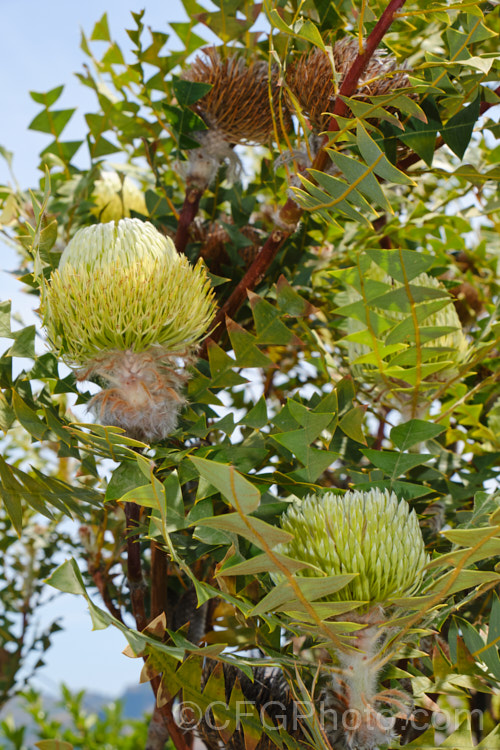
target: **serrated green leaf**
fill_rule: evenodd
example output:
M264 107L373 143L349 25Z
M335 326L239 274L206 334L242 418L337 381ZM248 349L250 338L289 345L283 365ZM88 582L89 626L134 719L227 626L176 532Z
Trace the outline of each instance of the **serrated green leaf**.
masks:
M234 564L225 564L216 574L216 576L251 575L255 575L261 573L281 572L282 568L265 553L262 553L250 559ZM286 565L289 571L293 573L306 567L309 567L307 563L301 562L277 553L273 553L275 557L282 565Z
M231 319L227 319L226 323L229 336L235 355L236 359L235 365L239 367L268 367L272 365L272 360L259 350L256 344L257 339Z
M463 569L457 575L454 570L449 572L442 576L434 583L424 591L425 595L437 595L449 597L453 594L468 588L474 588L492 582L496 582L500 581L500 574L492 571L482 571Z
M241 423L254 429L260 430L268 422L267 407L265 398L262 396L241 421Z
M468 548L458 550L448 553L436 558L429 563L429 567L439 567L448 566L455 567L461 564L470 565L480 560L500 555L500 541L497 536L482 543L479 549L473 552Z
M86 591L82 576L77 564L74 559L69 559L62 564L46 579L46 583L63 592L86 596Z
M483 540L490 539L494 536L500 536L500 527L497 531L491 526L486 526L486 527L463 529L452 529L444 530L439 533L453 543L463 547L472 547L483 542Z
M18 536L21 536L23 520L23 516L21 500L22 494L22 488L13 473L12 469L0 455L0 496L8 516L9 517Z
M296 34L299 37L308 41L320 49L325 50L325 47L321 36L315 24L309 19L307 18L301 23L300 28L297 28L297 24L295 24Z
M51 134L55 136L59 136L75 111L75 109L66 109L64 110L45 110L40 113L33 119L28 127L29 129Z
M322 38L315 24L309 19L299 18L292 27L287 25L276 9L270 9L265 5L269 20L273 26L288 35L308 41L323 50L325 49Z
M470 723L470 716L467 716L456 730L443 741L440 746L442 749L447 748L455 750L476 750L476 746L473 740Z
M7 401L4 394L0 391L0 429L6 432L9 430L12 424L15 419L15 414L13 410Z
M436 457L428 454L411 454L388 451L379 451L371 449L363 449L361 452L376 466L394 479L400 476L416 466L422 465Z
M500 660L498 650L498 645L492 643L493 639L488 642L492 645L486 644L481 636L472 625L462 618L456 617L457 624L458 623L467 648L476 660L478 659L486 665L495 678L500 679ZM498 596L496 600L498 603Z
M105 12L97 23L94 26L90 39L92 41L111 41L109 28L107 14Z
M137 463L128 460L121 463L114 471L107 485L105 496L105 501L113 501L118 500L128 492L144 484L144 474Z
M330 176L332 181L327 190L323 190L303 175L299 174L301 182L306 190L291 187L299 205L310 211L317 211L327 221L331 221L334 214L339 213L366 226L371 226L368 218L353 207L346 199L347 197L358 202L363 198L358 192L355 196L355 190L350 190L348 185L337 178ZM372 212L369 204L365 201L364 211L368 216ZM328 181L322 178L323 183Z
M444 299L427 302L421 302L413 308L412 314L405 318L392 329L387 335L385 341L387 345L405 342L415 341L416 337L415 323L413 315L415 315L417 323L421 323L431 315L449 305L449 298L442 298ZM422 350L419 354L422 355Z
M347 412L339 421L338 427L349 437L356 442L366 445L366 439L363 430L363 425L366 412L366 408L363 406L356 406Z
M191 106L191 105L200 99L211 90L212 84L182 79L177 77L172 77L172 84L176 98L179 105Z
M383 179L396 184L409 185L415 185L414 181L395 167L390 162L376 143L369 135L362 123L359 123L357 129L357 143L361 154L363 158L368 165L374 165L374 172Z
M345 574L341 575L312 578L300 577L294 576L294 579L302 594L307 600L311 602L315 600L335 593L346 586L350 582L359 574ZM261 615L269 612L278 610L293 609L297 602L297 596L288 580L281 582L276 586L255 606L251 612L253 616Z
M101 63L108 66L117 65L126 65L125 60L120 48L116 42L112 42L108 49L101 59Z
M266 523L260 519L249 516L243 517L236 513L231 513L209 518L199 519L196 522L197 525L224 530L242 536L250 541L260 548L264 548L265 545L271 548L279 544L288 542L292 539L292 535L275 526Z
M343 23L342 17L339 14L335 5L329 0L313 0L314 6L318 14L319 24L319 29L329 31L335 29Z
M253 292L249 292L249 297L256 328L256 343L263 345L285 345L295 340L294 343L298 341L294 335L281 320L280 311L268 302Z
M390 438L395 445L402 451L407 450L414 445L424 441L433 439L444 432L446 427L418 419L413 419L405 423L393 427L390 434Z
M421 274L428 271L435 264L435 257L427 253L401 249L394 250L376 249L367 248L366 254L390 276L401 283L409 282Z
M351 601L329 602L313 602L311 605L317 617L323 620L333 617L338 617L343 614L353 612L359 607L367 604L368 602L349 600ZM316 622L310 615L306 606L297 601L292 604L277 608L276 611L286 611L287 615L296 620L300 620L312 623Z
M39 418L34 410L30 408L20 396L13 390L12 397L12 406L17 419L27 432L38 440L42 440L48 431L47 425Z
M10 338L14 338L14 343L6 353L8 356L17 357L35 358L35 349L34 345L36 332L36 326L32 325L11 333Z
M346 178L349 184L356 183L356 188L377 205L380 206L389 213L394 213L391 205L374 175L372 170L360 162L354 159L332 149L326 149L333 163L339 168Z
M11 302L12 301L8 300L0 303L0 337L11 338L11 329L10 325L11 313Z
M246 479L232 466L191 456L190 459L194 464L202 477L208 482L218 489L221 494L226 498L235 509L244 514L250 513L254 511L259 507L260 501L260 493L258 489Z
M462 159L468 146L476 123L479 117L480 111L480 101L481 97L479 93L474 101L467 106L463 107L452 117L448 120L446 124L441 130L441 135L446 144L460 159Z
M120 148L107 139L100 135L98 139L94 139L90 138L89 143L91 155L93 158L97 158L103 156L119 152Z
M37 103L42 105L47 108L51 107L60 97L64 89L64 84L54 88L47 92L29 92L32 99Z
M236 362L220 347L214 342L210 342L207 348L209 360L211 377L210 384L210 388L225 387L244 384L248 381L236 372L235 373Z
M370 306L382 309L388 309L400 313L410 313L414 305L430 300L446 298L449 302L449 296L444 288L428 287L409 283L408 288L404 287L394 289L370 300Z
M497 725L473 750L500 750L500 725Z
M205 122L194 112L190 109L186 107L178 107L162 101L162 107L165 113L167 119L170 123L174 132L178 137L178 142L179 148L197 148L200 144L196 141L196 137L187 137L187 134L193 134L207 129Z
M356 216L358 215L350 204L354 204L358 208L365 211L369 214L372 209L370 205L355 187L332 175L310 168L308 171L320 187L326 192L327 198L326 202L329 209L333 208L341 210ZM303 185L308 183L302 178ZM308 185L308 189L312 194L312 190ZM317 192L317 187L313 186Z

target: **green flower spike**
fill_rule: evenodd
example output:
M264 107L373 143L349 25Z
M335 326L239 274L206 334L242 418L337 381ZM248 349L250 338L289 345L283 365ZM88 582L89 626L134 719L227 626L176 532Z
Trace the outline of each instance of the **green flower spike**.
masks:
M350 573L359 574L348 585L330 597L331 601L365 601L365 607L347 616L351 621L366 625L353 636L352 648L346 647L336 652L339 665L338 675L323 689L322 705L344 715L353 717L352 725L325 727L331 746L352 750L375 750L390 743L393 738L394 718L380 713L379 704L396 704L401 709L407 697L400 692L396 701L394 695L396 691L378 692L378 677L381 667L378 657L380 643L385 634L383 604L389 604L391 599L411 594L420 585L428 558L416 515L404 500L399 501L394 493L373 489L367 492L349 491L342 495L327 493L322 496L311 496L290 506L282 519L282 529L295 535L293 541L277 546L276 551L295 559L314 565L319 572L307 567L296 575L315 576L322 572L329 576Z
M367 492L349 491L342 495L327 493L322 496L308 496L305 500L290 506L282 520L282 528L295 536L293 540L280 546L280 553L311 564L329 576L350 573L359 574L347 586L329 597L330 601L365 601L371 605L413 592L421 582L423 569L427 561L422 535L415 512L410 510L405 500L399 501L394 493L373 489ZM297 574L310 577L318 574L310 568L305 568Z
M179 411L184 401L179 390L188 378L184 366L190 362L214 315L213 293L202 264L192 267L184 256L178 255L171 240L160 234L150 223L128 218L118 221L86 227L79 230L63 252L58 270L54 271L43 291L42 308L44 322L52 347L69 366L76 368L78 379L97 378L108 386L90 402L101 423L119 425L132 437L148 441L162 439L175 428Z

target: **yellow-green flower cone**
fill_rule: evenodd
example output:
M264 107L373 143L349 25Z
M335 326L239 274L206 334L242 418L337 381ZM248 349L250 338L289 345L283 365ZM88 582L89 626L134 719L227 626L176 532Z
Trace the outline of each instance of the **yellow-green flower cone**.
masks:
M128 218L116 222L93 225L79 230L63 252L58 270L54 271L43 290L42 307L43 319L52 347L67 364L78 369L80 379L97 377L105 380L109 386L94 399L92 404L101 423L122 426L129 435L148 441L162 439L176 426L178 412L184 401L179 390L187 378L180 359L189 362L214 316L213 294L202 263L193 268L185 257L178 255L171 240L159 233L151 223Z
M312 564L327 575L357 574L356 578L344 588L329 597L330 601L365 601L371 605L385 602L389 599L411 593L419 586L427 559L421 532L415 512L411 511L406 501L398 499L394 493L373 489L367 492L349 491L342 495L330 493L320 496L308 496L305 500L292 504L282 518L282 529L295 535L293 540L279 547L280 552L294 559ZM297 575L314 576L318 574L309 568L299 571Z

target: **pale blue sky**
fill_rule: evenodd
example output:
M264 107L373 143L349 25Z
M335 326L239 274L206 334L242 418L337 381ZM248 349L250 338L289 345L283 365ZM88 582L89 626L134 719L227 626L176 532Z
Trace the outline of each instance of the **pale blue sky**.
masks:
M65 131L65 139L80 139L84 134L83 114L94 107L94 98L90 90L80 85L73 73L81 70L85 57L80 48L80 27L89 35L95 22L107 11L111 34L119 42L126 59L130 59L131 42L123 29L134 26L130 11L137 12L146 4L145 24L156 30L172 31L167 27L168 22L188 20L179 0L46 0L0 0L0 85L2 93L2 110L0 118L0 144L14 153L14 170L21 187L26 188L37 184L40 175L37 170L39 152L48 144L47 137L26 128L41 108L29 96L29 91L46 91L64 83L65 90L58 104L62 108L79 107ZM39 671L33 684L53 692L62 680L73 689L87 688L115 696L123 691L124 686L138 682L141 665L140 660L132 660L120 654L126 643L122 635L110 628L92 633L90 617L82 599L71 595L63 595L55 599L41 616L45 620L61 615L65 631L54 636L54 645L46 654L46 667ZM30 323L35 321L31 308L32 297L23 296L16 278L3 272L15 268L15 254L0 239L1 266L0 299L12 298L14 308ZM11 183L5 163L0 159L0 184ZM86 153L83 145L80 158L85 166Z

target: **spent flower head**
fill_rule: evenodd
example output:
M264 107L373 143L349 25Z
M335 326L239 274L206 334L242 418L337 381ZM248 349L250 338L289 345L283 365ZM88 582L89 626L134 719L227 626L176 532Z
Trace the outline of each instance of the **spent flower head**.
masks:
M204 57L198 56L189 68L183 72L183 79L192 81L211 84L212 88L194 104L193 108L205 122L209 129L218 131L228 143L236 144L241 143L263 144L267 142L273 137L275 125L280 129L280 89L276 67L272 65L270 80L268 63L260 59L248 63L244 58L235 54L223 59L215 48L210 48L204 51ZM290 127L290 116L287 110L283 110L286 126ZM270 95L272 102L271 110Z
M308 117L314 131L318 133L327 129L330 116L333 110L340 86L359 52L359 44L358 39L345 36L334 44L331 56L317 48L308 53L304 53L298 60L289 67L286 78L288 86L300 105L304 115ZM394 57L378 49L370 60L358 83L356 97L361 98L384 95L396 89L405 88L410 85L406 71L399 65Z
M303 500L291 504L282 519L282 528L294 535L294 539L276 549L287 556L314 566L327 575L358 574L349 584L328 598L332 601L364 601L371 605L413 592L422 581L423 569L428 560L417 516L405 500L399 500L394 493L372 489L366 492L348 491L343 495L328 493L321 496L312 495ZM318 572L306 567L296 575L317 576Z
M214 179L221 164L226 161L229 166L227 177L231 181L237 178L242 166L233 148L236 144L267 144L275 134L291 129L291 117L282 99L277 68L262 60L246 61L244 57L234 54L225 58L220 55L217 49L212 47L204 51L204 55L196 57L193 64L182 73L185 80L212 85L211 89L191 106L209 128L194 134L201 146L189 152L187 182L202 190Z

